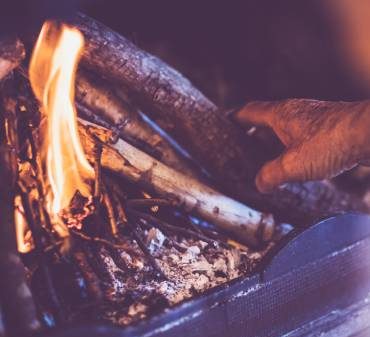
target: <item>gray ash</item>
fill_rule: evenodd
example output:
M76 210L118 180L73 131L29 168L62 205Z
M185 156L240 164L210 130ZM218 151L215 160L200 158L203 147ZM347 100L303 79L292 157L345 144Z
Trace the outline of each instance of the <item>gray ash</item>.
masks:
M259 252L254 252L244 248L227 248L219 246L213 247L206 242L185 238L180 238L173 236L168 237L158 229L152 228L145 232L148 246L168 280L162 280L154 278L151 266L135 242L127 239L126 244L132 246L131 254L123 250L118 252L119 258L124 262L125 270L117 265L117 257L113 258L108 249L102 246L97 249L97 259L100 265L106 272L102 275L104 292L104 300L98 311L99 318L121 326L125 326L151 316L183 301L198 295L211 288L220 285L251 272L267 251L269 247ZM170 243L176 240L179 244L175 247Z

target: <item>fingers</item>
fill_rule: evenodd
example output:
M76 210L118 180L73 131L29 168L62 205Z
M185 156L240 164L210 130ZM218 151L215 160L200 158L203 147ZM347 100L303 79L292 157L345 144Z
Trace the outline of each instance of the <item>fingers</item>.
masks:
M285 183L295 181L301 181L309 179L308 172L309 171L305 170L301 160L299 160L299 155L297 151L289 151L276 159L265 164L259 172L256 178L256 185L258 189L261 193L268 193L277 187Z
M262 193L268 193L270 192L280 185L284 183L288 176L284 170L281 163L281 157L276 159L265 164L261 169L257 175L255 182L258 190Z
M234 115L234 119L243 125L250 126L251 124L255 125L272 126L274 114L279 103L277 102L251 102L246 105Z

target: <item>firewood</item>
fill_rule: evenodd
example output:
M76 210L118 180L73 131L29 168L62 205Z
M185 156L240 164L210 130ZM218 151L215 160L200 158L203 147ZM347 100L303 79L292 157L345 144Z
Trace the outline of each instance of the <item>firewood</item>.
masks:
M146 123L142 119L134 109L117 96L112 88L106 83L92 74L85 71L80 70L77 78L76 87L76 99L79 104L79 114L95 123L111 129L117 133L124 139L131 143L142 150L149 153L157 159L169 166L185 174L198 176L198 174L191 166L188 162L178 155L167 141L157 133Z
M170 134L191 153L199 164L220 180L228 180L236 186L242 181L246 182L254 173L253 162L249 162L241 145L241 132L235 129L232 123L216 112L218 108L198 90L184 77L159 59L139 49L128 40L87 16L79 14L73 23L84 33L86 44L81 62L84 67L104 77L117 82L121 86L128 88L130 97L135 97L134 101L143 111L150 110L156 113L162 124L165 125Z
M214 190L191 177L184 175L165 165L121 139L112 145L103 144L101 162L103 167L145 187L152 189L164 198L169 199L175 205L184 209L189 212L193 212L214 224L236 235L241 241L250 245L257 246L271 239L274 232L274 222L271 215L261 213L242 204ZM90 133L107 135L103 128L87 127L80 124L79 130L82 143L88 156L92 158L95 145L95 140Z
M21 63L25 56L25 50L23 45L21 41L15 38L9 37L0 39L0 81L3 79L14 69Z
M80 13L73 22L85 35L86 41L82 63L85 68L111 81L120 92L127 91L134 104L149 112L156 121L193 155L196 161L212 175L224 191L260 210L271 212L280 220L300 225L306 224L325 216L344 211L369 211L369 207L357 197L339 190L329 182L313 182L302 184L289 184L270 195L262 195L254 188L254 177L262 163L260 154L261 144L257 138L247 137L220 112L215 105L190 83L185 77L156 57L140 49L127 39L98 22Z
M28 334L34 331L40 327L31 293L26 281L25 270L17 250L17 246L15 229L14 208L15 188L18 171L17 158L16 104L15 100L11 94L15 91L11 84L7 84L5 88L2 88L0 122L0 175L1 179L0 196L0 206L1 214L0 237L0 301L3 312L6 332L11 336L18 336L22 334Z

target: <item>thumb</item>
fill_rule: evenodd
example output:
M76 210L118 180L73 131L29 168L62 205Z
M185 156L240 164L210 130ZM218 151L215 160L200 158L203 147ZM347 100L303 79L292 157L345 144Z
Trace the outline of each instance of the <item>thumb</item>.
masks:
M298 160L298 152L290 150L277 158L265 164L261 169L257 175L256 180L256 185L258 189L261 193L268 193L277 187L287 182L298 181L304 180L308 177L305 177L305 171L302 165L302 160Z
M233 117L238 122L242 125L250 126L250 124L266 126L272 126L274 114L279 103L277 102L266 102L254 101L256 102L251 102L247 104L241 109L237 111Z

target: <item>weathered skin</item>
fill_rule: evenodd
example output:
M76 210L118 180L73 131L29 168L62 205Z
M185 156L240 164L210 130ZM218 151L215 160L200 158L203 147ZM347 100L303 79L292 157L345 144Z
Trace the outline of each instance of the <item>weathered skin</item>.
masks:
M370 102L331 102L303 99L291 99L278 102L251 102L235 114L235 118L244 125L253 124L267 126L273 129L276 134L286 147L285 151L277 158L265 164L259 172L256 178L256 185L261 192L268 192L280 185L287 182L299 182L311 180L318 180L332 177L360 163L370 159L370 135L368 131L370 120Z

